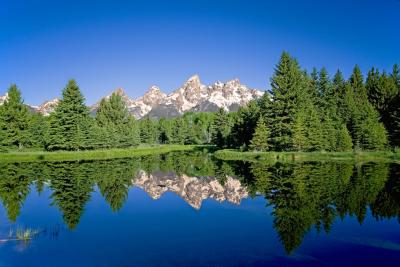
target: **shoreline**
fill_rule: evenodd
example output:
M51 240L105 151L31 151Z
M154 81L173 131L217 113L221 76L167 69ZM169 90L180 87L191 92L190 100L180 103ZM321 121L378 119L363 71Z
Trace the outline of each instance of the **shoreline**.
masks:
M13 151L0 153L0 162L15 162L38 161L61 161L98 160L104 160L118 158L132 158L149 155L183 151L193 151L201 149L210 149L210 146L202 145L155 145L153 146L142 146L127 148L111 149L93 150L71 151ZM270 162L275 162L279 161L283 162L322 161L346 161L377 162L387 162L400 163L400 152L384 151L336 152L277 152L271 151L267 152L241 151L233 149L224 149L213 152L213 156L219 160L236 161L234 160L257 162L263 161Z
M68 161L91 160L102 160L118 158L132 158L149 155L181 151L194 151L194 150L203 148L206 146L194 145L157 145L153 146L149 146L113 149L92 150L72 151L56 151L52 152L46 151L9 151L11 152L0 153L0 162L14 162L37 161Z
M215 157L221 160L237 160L257 162L260 161L267 161L271 162L278 161L287 162L316 161L346 161L377 162L387 162L400 163L400 152L382 151L338 152L276 152L272 151L268 152L257 152L247 151L243 152L238 150L230 149L222 149L224 150L219 150L214 153Z

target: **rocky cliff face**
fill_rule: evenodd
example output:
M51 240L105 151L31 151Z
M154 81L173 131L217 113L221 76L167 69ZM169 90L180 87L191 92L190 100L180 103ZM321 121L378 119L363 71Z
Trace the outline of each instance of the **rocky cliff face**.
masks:
M161 172L149 174L141 170L133 181L133 185L145 190L153 199L158 199L166 192L172 192L178 195L194 208L199 210L204 199L213 199L220 202L227 201L236 204L240 204L241 200L248 197L248 193L245 187L241 185L240 181L227 175L227 180L223 186L214 177L191 177L184 174L180 175L172 173L161 173Z
M152 105L150 109L148 106L148 112L142 112L142 116L146 116L158 118L162 116L171 117L180 115L187 111L203 112L216 111L220 108L223 108L227 111L235 111L241 106L245 105L250 101L258 98L262 96L263 92L255 89L251 89L244 85L242 85L238 79L231 80L225 83L221 82L217 82L208 86L202 84L198 75L194 75L178 89L168 95L163 94L163 96L159 98L157 103Z
M198 75L193 75L179 88L168 95L162 92L157 86L153 86L142 96L137 99L133 99L128 96L122 88L116 89L113 93L121 95L130 113L137 119L147 116L154 118L165 117L173 117L178 116L187 111L203 112L212 111L216 111L220 108L224 108L227 111L233 111L246 104L251 100L256 99L262 96L263 92L253 89L241 84L239 80L235 79L227 82L217 82L208 86L202 84ZM59 101L57 98L46 102L39 106L30 106L32 110L47 115L51 113L57 105ZM101 100L90 107L92 114L95 114ZM0 104L2 104L8 95L0 96ZM111 94L103 98L109 98Z
M0 96L0 104L1 106L4 102L5 101L8 99L8 94L7 92L4 96Z
M46 116L49 115L50 115L50 113L54 111L54 110L58 104L60 100L61 99L55 98L53 100L47 101L43 103L39 106L37 107L31 106L35 111L40 113Z

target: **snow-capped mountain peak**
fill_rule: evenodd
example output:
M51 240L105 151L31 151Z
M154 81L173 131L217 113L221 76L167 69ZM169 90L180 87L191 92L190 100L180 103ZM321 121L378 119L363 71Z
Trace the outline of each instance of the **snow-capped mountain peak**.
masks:
M121 96L127 107L130 114L137 119L147 116L155 118L164 117L171 117L178 116L187 111L197 111L201 112L216 111L220 108L224 108L227 111L233 111L253 100L262 96L263 92L255 89L251 89L240 83L240 79L234 79L224 82L220 81L208 86L202 84L199 75L195 74L188 79L182 86L168 95L161 91L160 88L154 85L149 88L145 94L136 99L130 98L122 88L118 88L102 99L107 99L114 93ZM45 102L39 106L30 106L32 110L40 113L44 115L49 115L55 108L58 104L60 100L57 98ZM90 107L92 114L95 114L101 100ZM7 99L7 94L4 96L0 96L0 105Z
M31 106L33 109L42 114L46 116L50 115L51 111L52 113L58 104L59 104L60 100L59 98L54 98L54 99L47 101L46 101L39 106L38 107L34 106Z
M136 102L143 102L144 104L152 106L160 103L162 99L164 99L167 95L160 90L160 88L154 85L148 89L148 90L142 97L138 98Z

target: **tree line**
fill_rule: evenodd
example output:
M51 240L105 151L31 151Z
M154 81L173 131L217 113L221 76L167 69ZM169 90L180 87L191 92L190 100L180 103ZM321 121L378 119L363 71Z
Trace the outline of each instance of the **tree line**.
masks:
M340 151L363 150L383 150L400 146L400 76L399 67L396 63L390 73L373 68L369 71L365 81L359 66L355 66L349 79L345 80L339 69L331 79L325 67L318 71L315 67L310 74L301 68L296 59L284 51L271 79L271 91L265 93L261 99L251 101L247 106L243 107L230 119L230 115L221 110L216 115L217 132L214 136L214 142L218 147L239 148L246 150L269 151Z
M107 99L102 99L96 113L93 117L88 107L84 104L85 100L75 80L70 80L62 92L62 98L53 112L48 116L29 112L28 107L23 103L19 89L13 84L8 91L8 98L0 108L0 149L4 151L26 148L44 149L50 151L62 150L73 151L96 149L123 148L146 144L211 144L211 129L214 113L187 113L180 117L169 119L163 119L158 120L147 118L136 120L129 113L125 103L120 95L114 93Z
M133 147L142 144L212 144L220 148L238 148L244 150L269 151L340 151L363 150L383 150L400 146L400 73L398 65L394 65L390 74L372 67L365 80L360 69L356 64L350 77L346 81L339 69L332 78L324 67L320 70L314 69L309 73L300 66L296 59L283 52L271 79L271 90L237 111L228 113L222 108L218 112L186 113L180 117L169 119L162 118L157 120L146 117L136 121L130 114L121 96L115 93L108 98L101 100L95 116L91 115L84 98L75 80L70 80L62 92L62 98L54 111L48 117L29 112L28 107L23 103L19 89L13 84L8 91L8 98L0 108L0 150L9 150L27 148L38 148L50 151L61 150L82 150Z

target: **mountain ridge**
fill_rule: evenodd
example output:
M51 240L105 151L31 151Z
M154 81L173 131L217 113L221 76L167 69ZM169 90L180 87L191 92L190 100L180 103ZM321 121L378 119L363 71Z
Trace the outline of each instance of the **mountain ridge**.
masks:
M202 85L199 75L196 74L191 77L177 89L168 94L162 92L158 86L154 85L150 87L144 94L136 99L129 97L123 88L117 88L110 94L102 98L94 104L89 107L91 114L95 114L102 99L108 99L114 93L120 95L125 103L130 114L134 116L137 120L147 116L152 118L169 117L176 117L188 111L200 112L215 111L222 107L227 111L235 111L241 106L246 105L249 101L259 98L265 93L259 90L250 88L245 85L241 84L239 79L233 79L226 82L218 81L210 85ZM38 106L28 105L30 109L46 116L52 112L58 104L61 99L56 98L45 102ZM7 94L0 97L0 104L2 104L7 98Z

